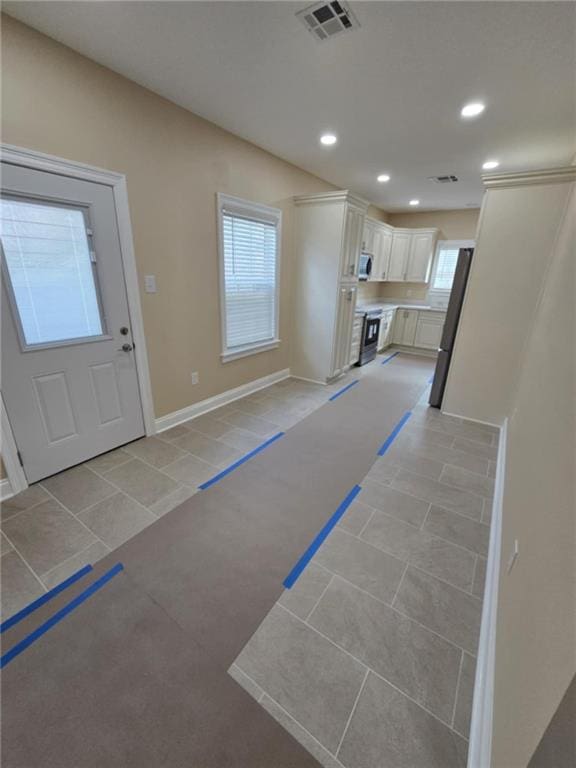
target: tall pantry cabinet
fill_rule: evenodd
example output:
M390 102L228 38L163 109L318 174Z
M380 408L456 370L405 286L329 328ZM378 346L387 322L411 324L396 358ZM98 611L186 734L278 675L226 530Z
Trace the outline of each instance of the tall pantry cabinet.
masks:
M338 377L349 368L352 331L358 288L358 268L364 221L368 203L347 190L295 197L295 274L293 290L294 304L294 339L291 368L293 375L310 380L326 383Z

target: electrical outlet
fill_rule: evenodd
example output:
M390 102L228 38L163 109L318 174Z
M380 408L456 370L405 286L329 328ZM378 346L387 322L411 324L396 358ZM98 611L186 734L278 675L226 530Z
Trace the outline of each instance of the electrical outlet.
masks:
M157 293L156 279L156 275L145 275L144 278L145 293Z
M191 379L192 385L197 385L199 382L199 373L197 372L192 372L191 375Z

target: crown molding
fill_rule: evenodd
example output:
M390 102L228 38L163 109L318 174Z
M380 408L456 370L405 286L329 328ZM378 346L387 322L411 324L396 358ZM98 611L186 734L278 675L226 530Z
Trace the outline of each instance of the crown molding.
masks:
M576 166L569 166L565 167L558 167L531 171L491 174L483 174L482 179L484 186L488 189L563 183L567 183L576 181Z
M318 203L322 203L347 202L365 210L371 204L366 200L348 190L336 190L338 191L299 196L294 197L294 205L304 205Z

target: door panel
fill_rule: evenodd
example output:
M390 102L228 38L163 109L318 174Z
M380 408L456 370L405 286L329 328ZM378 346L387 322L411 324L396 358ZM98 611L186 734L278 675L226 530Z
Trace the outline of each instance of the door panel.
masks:
M33 377L34 385L48 443L54 443L65 438L78 435L78 431L72 407L68 382L65 372L55 372L57 373Z
M108 186L3 163L2 203L0 209L2 252L2 391L26 477L30 483L144 435L142 408L130 329L130 322L112 188ZM128 335L119 333L122 326L128 328Z
M412 237L411 245L406 276L406 280L410 282L427 282L429 276L430 266L432 258L434 238L432 234L426 233L424 234L414 234Z
M392 241L388 279L390 281L404 281L411 239L410 234L404 233L398 233L394 232Z

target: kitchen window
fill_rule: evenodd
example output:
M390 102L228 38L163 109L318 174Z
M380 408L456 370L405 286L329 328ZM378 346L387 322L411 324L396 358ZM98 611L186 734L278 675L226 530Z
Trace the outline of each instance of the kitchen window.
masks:
M219 245L222 337L222 360L226 362L277 347L281 341L278 337L280 244L281 234L281 210L222 194L218 194Z
M460 248L473 248L475 244L474 241L457 241L439 241L434 259L428 293L428 300L430 305L435 306L446 306L451 292Z

